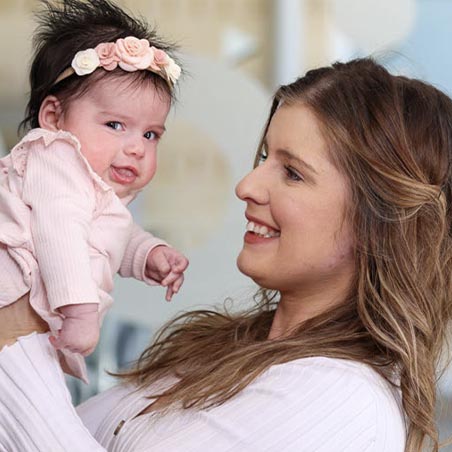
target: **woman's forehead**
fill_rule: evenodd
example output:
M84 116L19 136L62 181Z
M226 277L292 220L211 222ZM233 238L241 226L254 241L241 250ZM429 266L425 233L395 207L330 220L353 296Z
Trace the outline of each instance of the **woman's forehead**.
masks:
M304 105L296 104L298 105L283 105L276 111L272 118L263 143L270 148L276 148L288 151L298 157L307 160L329 159L328 145L325 139L319 122L315 115L309 108Z

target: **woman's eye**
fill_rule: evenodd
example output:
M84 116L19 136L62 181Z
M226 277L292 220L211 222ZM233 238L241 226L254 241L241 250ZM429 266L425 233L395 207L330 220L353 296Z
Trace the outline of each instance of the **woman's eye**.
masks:
M106 123L107 126L115 130L121 130L122 128L122 124L120 122L114 121L110 121Z
M144 134L144 137L149 140L154 140L159 138L157 134L156 133L152 131L149 131Z
M266 161L268 154L266 149L262 148L259 152L257 158L257 163L260 164Z
M292 181L296 181L296 182L304 180L302 176L295 170L292 167L288 166L283 167L285 168L287 178L291 180Z

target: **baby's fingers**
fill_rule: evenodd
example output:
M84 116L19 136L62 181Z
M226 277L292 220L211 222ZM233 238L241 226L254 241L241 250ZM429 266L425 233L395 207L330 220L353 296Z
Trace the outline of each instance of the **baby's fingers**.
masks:
M94 346L89 347L81 350L76 351L79 353L83 356L89 356L94 351L96 347Z
M167 275L171 270L171 266L166 255L163 253L154 253L153 258L153 270L161 276Z
M168 286L166 291L166 295L165 297L166 301L171 301L172 297L174 293L172 287L173 286Z
M60 349L64 348L64 346L63 342L60 337L61 336L55 336L51 335L50 337L49 335L49 340L52 345L55 349Z
M178 292L184 281L184 276L182 273L178 278L172 285L172 289L174 293L178 293Z
M172 271L162 280L161 285L164 286L169 286L173 284L180 276L180 273Z
M165 297L167 301L171 301L172 296L178 292L184 280L184 276L183 275L179 275L178 277L172 284L168 285L167 291L166 293L166 297Z
M59 331L57 336L53 335L49 336L49 340L53 347L58 350L68 348L68 343L63 337L61 333L61 331ZM71 351L73 351L72 348Z
M87 356L93 352L96 346L96 343L93 344L92 342L87 344L81 343L73 343L62 335L59 331L57 336L49 336L49 340L53 347L58 350L66 349L74 353L79 353L83 355L83 356Z
M172 270L177 272L180 273L184 272L188 266L189 265L189 261L185 256L181 255L179 257L174 264L172 268Z

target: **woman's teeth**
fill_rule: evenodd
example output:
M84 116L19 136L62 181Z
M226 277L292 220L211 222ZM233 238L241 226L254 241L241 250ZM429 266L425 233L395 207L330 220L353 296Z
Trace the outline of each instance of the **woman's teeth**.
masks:
M262 237L267 238L277 237L280 236L280 232L276 231L273 230L265 226L256 224L251 221L247 223L246 228L247 232L252 232Z

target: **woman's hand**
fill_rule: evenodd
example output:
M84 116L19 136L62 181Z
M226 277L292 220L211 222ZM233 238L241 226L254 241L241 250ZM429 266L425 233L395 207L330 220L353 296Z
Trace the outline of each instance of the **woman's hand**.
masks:
M20 336L24 336L36 331L42 333L49 330L47 323L37 315L35 311L30 306L28 298L28 293L12 304L0 309L0 350L6 345L12 345Z

